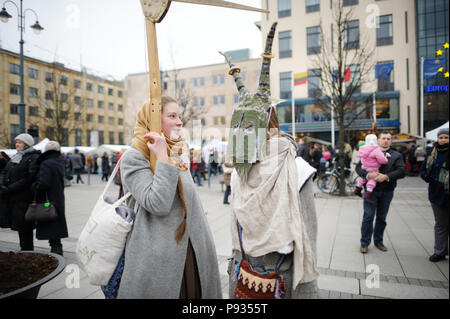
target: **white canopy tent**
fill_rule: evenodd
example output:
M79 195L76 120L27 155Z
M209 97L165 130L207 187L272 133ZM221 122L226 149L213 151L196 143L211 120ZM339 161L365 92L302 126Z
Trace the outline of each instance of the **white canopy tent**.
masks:
M449 121L447 121L447 122L439 127L427 132L426 133L425 135L427 139L433 141L437 141L437 134L440 129L445 128L449 129Z

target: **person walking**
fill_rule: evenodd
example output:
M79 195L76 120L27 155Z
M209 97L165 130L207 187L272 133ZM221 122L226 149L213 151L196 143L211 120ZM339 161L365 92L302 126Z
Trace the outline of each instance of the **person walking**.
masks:
M228 205L230 204L228 200L228 198L231 193L231 177L233 170L234 167L232 162L230 161L226 161L224 164L223 175L224 173L224 183L226 187L225 193L224 195L223 204Z
M46 144L44 153L41 154L37 160L39 166L39 170L35 181L32 186L32 193L36 192L36 199L38 203L43 202L47 199L54 205L57 213L57 218L53 221L36 223L36 238L40 240L48 240L51 248L51 252L63 256L63 246L60 239L68 237L68 231L65 214L64 179L64 164L61 157L60 144L56 141L50 141Z
M83 163L82 158L78 149L75 149L74 151L75 153L70 156L70 160L72 167L73 170L76 175L76 183L79 184L80 180L83 185L84 183L84 182L81 177L81 173L84 167Z
M29 223L25 221L25 215L29 205L32 201L33 197L31 191L31 185L35 180L38 169L37 159L42 152L33 148L34 142L33 136L23 133L15 137L16 147L17 153L13 155L5 167L3 173L4 174L3 183L0 187L2 194L2 198L7 201L9 211L12 230L18 231L20 244L20 249L24 251L34 251L33 237L34 223Z
M194 150L193 153L192 161L191 165L192 173L192 177L194 181L196 180L198 186L203 186L202 181L202 179L200 171L201 167L201 159L202 153L201 155L201 150Z
M213 299L222 298L221 284L215 247L212 234L194 183L188 169L189 159L187 145L180 135L183 123L180 118L180 108L175 99L163 96L161 106L161 118L162 134L148 131L150 118L149 105L150 101L146 102L138 112L132 147L123 154L120 164L122 182L124 193L131 192L132 196L127 205L134 205L133 199L137 202L138 206L136 219L131 232L128 236L125 251L124 267L117 298L144 298L191 299L208 298ZM155 167L150 168L150 152L157 158Z
M103 155L101 158L101 163L102 179L100 180L107 182L110 171L110 167L108 155L105 151Z
M420 175L423 180L429 184L428 189L428 197L434 214L435 222L434 231L435 235L434 254L428 259L432 262L437 262L443 260L448 253L449 223L449 161L449 129L445 128L439 130L437 135L438 139L430 153L427 155L420 168Z
M0 152L0 228L10 228L11 225L10 218L9 210L7 202L6 193L4 197L2 190L1 192L1 186L5 184L4 183L5 174L3 174L5 168L10 159L10 158L4 151Z
M320 169L320 160L322 157L322 151L319 143L315 143L312 151L311 160L311 164L318 172Z
M382 131L378 137L378 145L381 150L388 159L387 164L380 166L378 172L368 172L362 168L362 164L360 161L356 166L356 171L359 176L367 180L372 179L376 180L376 186L373 191L371 197L373 203L371 203L365 198L363 202L363 207L364 211L361 229L360 250L361 253L367 253L373 234L374 246L384 252L388 250L383 243L383 239L384 231L387 225L386 220L390 205L394 195L394 191L397 185L397 180L405 177L406 173L405 164L402 156L403 155L391 148L392 142L392 135L387 131ZM374 225L374 218L375 220L375 228Z
M298 142L297 156L300 157L302 157L306 162L310 163L309 147L307 145L304 138L300 138Z

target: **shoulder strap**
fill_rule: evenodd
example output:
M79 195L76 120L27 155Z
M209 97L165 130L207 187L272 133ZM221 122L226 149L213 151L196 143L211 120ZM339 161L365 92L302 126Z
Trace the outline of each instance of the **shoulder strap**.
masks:
M242 239L242 226L238 223L240 222L236 221L237 227L239 238L240 245L242 256L244 260L246 259L245 256L245 252L243 248Z

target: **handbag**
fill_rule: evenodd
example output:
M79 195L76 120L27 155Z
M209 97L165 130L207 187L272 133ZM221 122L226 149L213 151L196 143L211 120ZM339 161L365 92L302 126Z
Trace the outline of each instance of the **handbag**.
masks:
M107 285L115 270L123 253L128 235L131 230L136 215L133 209L127 207L125 201L131 196L130 192L116 200L111 196L105 195L113 181L119 167L120 159L114 169L104 189L92 211L90 216L79 237L76 249L77 260L82 268L87 274L90 284L102 286Z
M237 225L242 256L242 260L237 264L233 281L237 283L233 294L236 299L280 299L286 294L285 281L278 271L286 256L285 253L281 255L277 263L275 271L270 272L260 265L253 266L247 261L242 242L242 226L237 222ZM263 272L262 273L255 270L258 267L262 268Z
M36 190L34 193L34 198L31 204L29 205L25 215L25 222L49 222L57 219L58 217L55 206L49 201L47 191L46 194L46 202L42 203L36 203Z

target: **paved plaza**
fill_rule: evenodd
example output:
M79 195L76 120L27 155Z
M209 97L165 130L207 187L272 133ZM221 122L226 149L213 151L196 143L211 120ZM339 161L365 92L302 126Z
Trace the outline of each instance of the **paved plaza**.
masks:
M320 297L324 299L358 299L390 298L449 299L449 266L448 259L437 263L428 262L429 256L433 254L434 236L434 219L430 204L427 198L427 184L417 177L407 177L399 182L388 216L384 243L389 251L383 252L374 247L372 243L367 254L363 255L359 251L360 228L362 216L362 199L354 196L338 197L323 194L318 191L315 195L318 223L318 236L317 247L320 275L318 282ZM83 175L85 184L75 184L65 189L66 205L66 215L69 231L69 238L63 239L64 255L67 263L66 270L53 280L42 286L38 298L49 299L96 299L104 297L99 287L90 285L84 272L79 269L79 281L74 281L78 270L75 252L77 239L89 216L90 212L106 184L101 182L98 175L90 175L90 185L87 185L87 175ZM218 257L224 298L228 298L228 290L227 259L231 253L230 219L231 207L223 204L223 188L219 182L222 177L212 176L210 186L205 181L202 188L197 186L214 238ZM19 250L18 233L7 229L0 229L0 251ZM48 241L35 240L35 251L49 251ZM114 185L110 192L118 194L118 188ZM374 280L379 271L379 281Z

